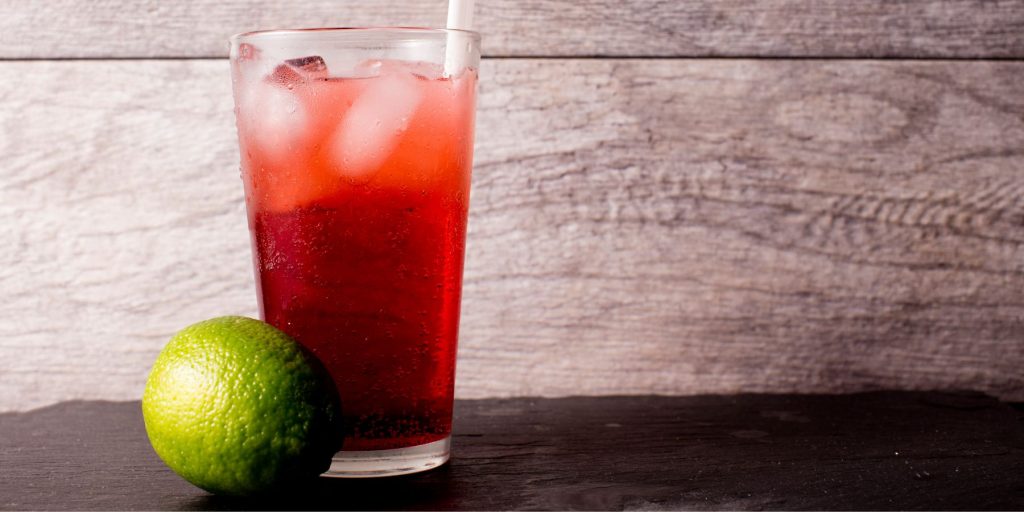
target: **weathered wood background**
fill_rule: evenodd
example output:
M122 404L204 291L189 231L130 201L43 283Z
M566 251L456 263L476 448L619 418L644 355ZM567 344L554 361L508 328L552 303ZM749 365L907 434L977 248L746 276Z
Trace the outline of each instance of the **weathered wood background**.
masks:
M459 397L633 393L840 392L880 388L981 390L1006 399L1024 400L1024 1L986 0L718 0L670 1L494 0L478 2L478 24L485 42L458 386ZM155 354L174 330L218 314L256 314L229 88L225 38L234 32L259 28L377 24L440 24L445 2L433 0L366 2L198 0L159 3L62 0L35 3L0 1L0 410L26 409L70 398L137 399Z

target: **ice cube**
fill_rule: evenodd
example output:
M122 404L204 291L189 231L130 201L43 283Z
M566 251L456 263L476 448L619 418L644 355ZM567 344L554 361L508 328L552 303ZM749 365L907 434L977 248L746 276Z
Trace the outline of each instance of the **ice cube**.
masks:
M374 59L363 61L356 65L352 70L350 78L372 78L380 75L383 64L382 60Z
M356 64L349 73L345 74L345 78L373 78L385 73L407 73L430 80L443 78L443 69L440 65L433 63L418 61L389 60L369 59Z
M287 60L284 63L292 67L304 70L308 72L326 72L326 64L322 57L318 56L309 56L300 58Z
M423 98L423 92L414 76L406 73L390 72L370 80L364 92L357 97L332 136L330 150L335 169L341 174L351 179L359 181L367 179L388 157L396 147L403 133Z
M397 67L415 75L430 80L437 80L443 78L443 66L434 63L419 61L415 62L411 61L400 61L395 63Z
M285 162L289 158L289 154L305 135L308 128L309 117L300 99L293 91L265 81L258 81L244 89L245 93L242 101L239 106L239 115L246 120L246 131L264 155L277 162Z
M261 49L248 43L241 43L237 48L233 49L231 57L234 60L232 68L233 73L232 76L235 87L244 89L249 87L254 83L262 79L266 71L260 61Z
M318 56L309 56L300 58L287 60L283 63L277 66L271 75L270 80L276 83L286 85L294 85L307 82L318 79L325 79L329 76L326 64L322 57Z

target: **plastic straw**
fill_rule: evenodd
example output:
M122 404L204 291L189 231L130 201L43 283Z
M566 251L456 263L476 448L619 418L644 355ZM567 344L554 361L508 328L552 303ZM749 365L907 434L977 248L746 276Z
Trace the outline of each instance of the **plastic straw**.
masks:
M474 0L449 0L449 5L447 21L447 28L458 30L471 30L473 14ZM456 75L465 65L465 57L466 53L457 42L453 35L449 34L447 39L444 68L444 72L446 76Z
M467 30L471 30L473 14L474 0L450 0L448 13L447 24L447 29Z

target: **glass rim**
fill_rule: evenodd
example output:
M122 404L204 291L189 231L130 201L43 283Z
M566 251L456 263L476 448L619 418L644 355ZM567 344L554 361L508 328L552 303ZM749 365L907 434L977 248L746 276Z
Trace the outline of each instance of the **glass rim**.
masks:
M469 37L478 43L481 38L480 32L470 30L407 26L371 26L369 27L333 27L311 28L275 29L258 30L239 33L232 35L228 40L233 44L250 39L277 38L282 37L321 34L358 34L363 33L368 34L372 33L387 34L431 34L435 35L448 34L461 34Z

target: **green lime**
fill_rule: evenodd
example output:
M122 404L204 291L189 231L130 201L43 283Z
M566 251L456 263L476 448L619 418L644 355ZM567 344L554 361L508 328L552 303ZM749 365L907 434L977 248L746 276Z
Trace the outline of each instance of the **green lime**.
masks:
M335 387L318 360L285 334L266 323L249 318L227 316L200 322L177 333L160 353L147 380L142 406L146 429L154 450L171 469L193 484L214 493L244 495L269 491L286 483L317 476L329 467L332 455L341 447L340 406Z

